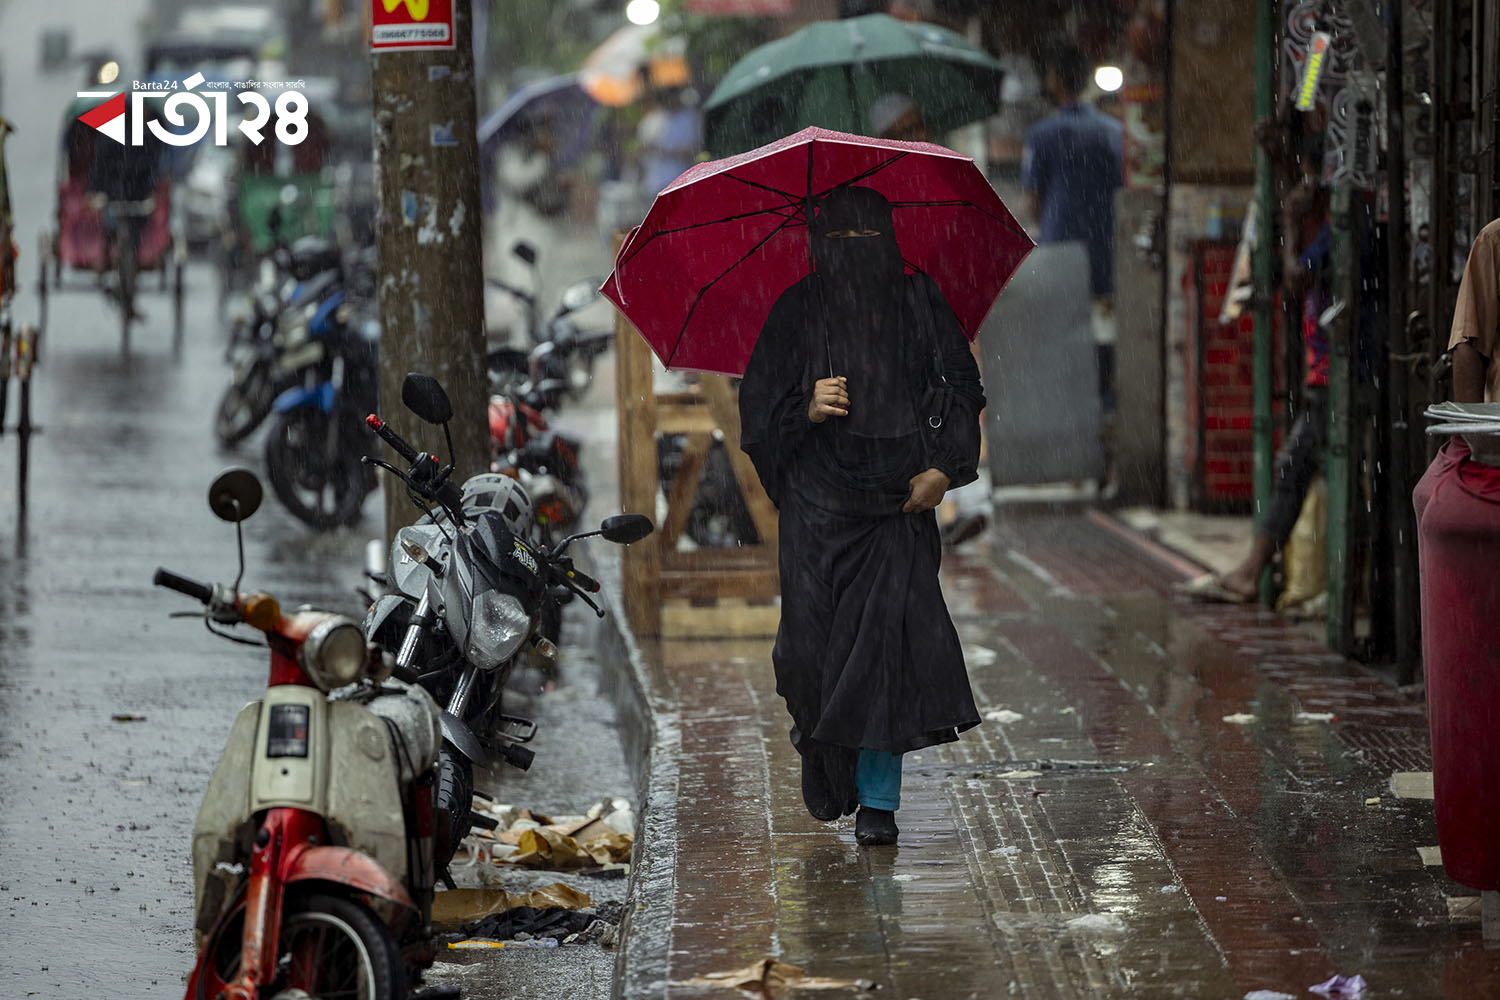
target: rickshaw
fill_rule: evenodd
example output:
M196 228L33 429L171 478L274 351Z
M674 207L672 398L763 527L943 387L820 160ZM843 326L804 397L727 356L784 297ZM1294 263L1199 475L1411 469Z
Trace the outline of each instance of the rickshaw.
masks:
M323 114L315 108L307 111L308 134L300 144L290 147L268 142L257 145L240 136L235 144L234 161L229 178L230 203L220 262L222 294L244 286L256 262L272 251L305 236L333 237L338 208L336 186L330 165L332 150L330 130Z
M141 288L140 275L158 273L160 291L169 292L173 309L173 346L176 351L181 343L185 247L171 227L171 171L160 170L154 194L143 201L115 201L101 208L87 188L98 143L114 141L77 119L95 106L97 99L80 98L70 107L64 119L58 168L56 226L41 233L39 294L44 316L50 289L62 289L64 271L86 272L112 297L120 310L122 351L128 353L131 324L138 318L134 299ZM132 221L140 219L136 238L131 237Z

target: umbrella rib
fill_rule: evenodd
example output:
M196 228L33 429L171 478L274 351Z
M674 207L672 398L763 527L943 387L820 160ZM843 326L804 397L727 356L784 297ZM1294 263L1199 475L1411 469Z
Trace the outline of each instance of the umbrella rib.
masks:
M787 199L788 203L794 206L800 203L800 197L788 192L760 182L750 180L730 173L720 175L728 179L734 180L743 184L770 192Z
M680 331L671 351L664 362L665 367L670 367L696 309L708 291L716 284L792 223L793 219L789 218L754 245L720 274L702 287L697 294L685 317Z
M836 190L850 186L875 174L907 156L908 152L902 151L889 159L882 162L855 176L830 187L816 195L814 199L821 199Z
M778 206L773 208L763 209L699 223L655 231L644 240L626 257L618 263L623 264L628 263L651 242L659 237L725 223L747 219L762 215L774 215L787 220L783 224L797 221L795 208L790 215L787 214L789 206Z

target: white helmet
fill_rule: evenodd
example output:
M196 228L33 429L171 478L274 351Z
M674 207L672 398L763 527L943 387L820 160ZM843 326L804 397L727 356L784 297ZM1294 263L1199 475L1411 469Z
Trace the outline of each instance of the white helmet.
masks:
M517 480L499 473L482 473L469 478L462 488L462 508L467 517L476 517L488 511L498 512L513 535L530 539L535 527L535 518L531 499Z

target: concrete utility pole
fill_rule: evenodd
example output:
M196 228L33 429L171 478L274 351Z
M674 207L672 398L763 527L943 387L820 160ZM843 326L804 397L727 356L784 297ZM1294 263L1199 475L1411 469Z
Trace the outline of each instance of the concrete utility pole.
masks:
M447 458L441 432L418 421L400 402L400 385L409 370L431 374L443 384L453 404L452 434L456 453L456 481L485 470L488 464L487 379L484 351L480 204L471 8L469 0L453 0L453 48L372 51L374 162L379 204L377 235L381 334L380 361L381 414L416 447ZM413 517L403 484L387 475L385 479L386 537ZM370 6L377 12L387 6L378 0Z

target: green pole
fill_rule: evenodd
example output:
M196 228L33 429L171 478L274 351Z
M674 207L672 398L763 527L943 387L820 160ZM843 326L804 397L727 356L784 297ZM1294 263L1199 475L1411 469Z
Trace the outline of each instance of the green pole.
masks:
M1257 235L1252 260L1254 295L1253 330L1253 403L1254 495L1255 525L1258 532L1270 503L1272 481L1273 441L1272 393L1273 385L1273 307L1271 242L1274 237L1275 194L1270 162L1264 150L1256 147L1256 193ZM1255 46L1255 115L1258 120L1265 120L1273 114L1275 65L1274 24L1275 0L1258 0L1256 7ZM1267 604L1272 598L1270 573L1267 569L1260 580L1260 597Z

